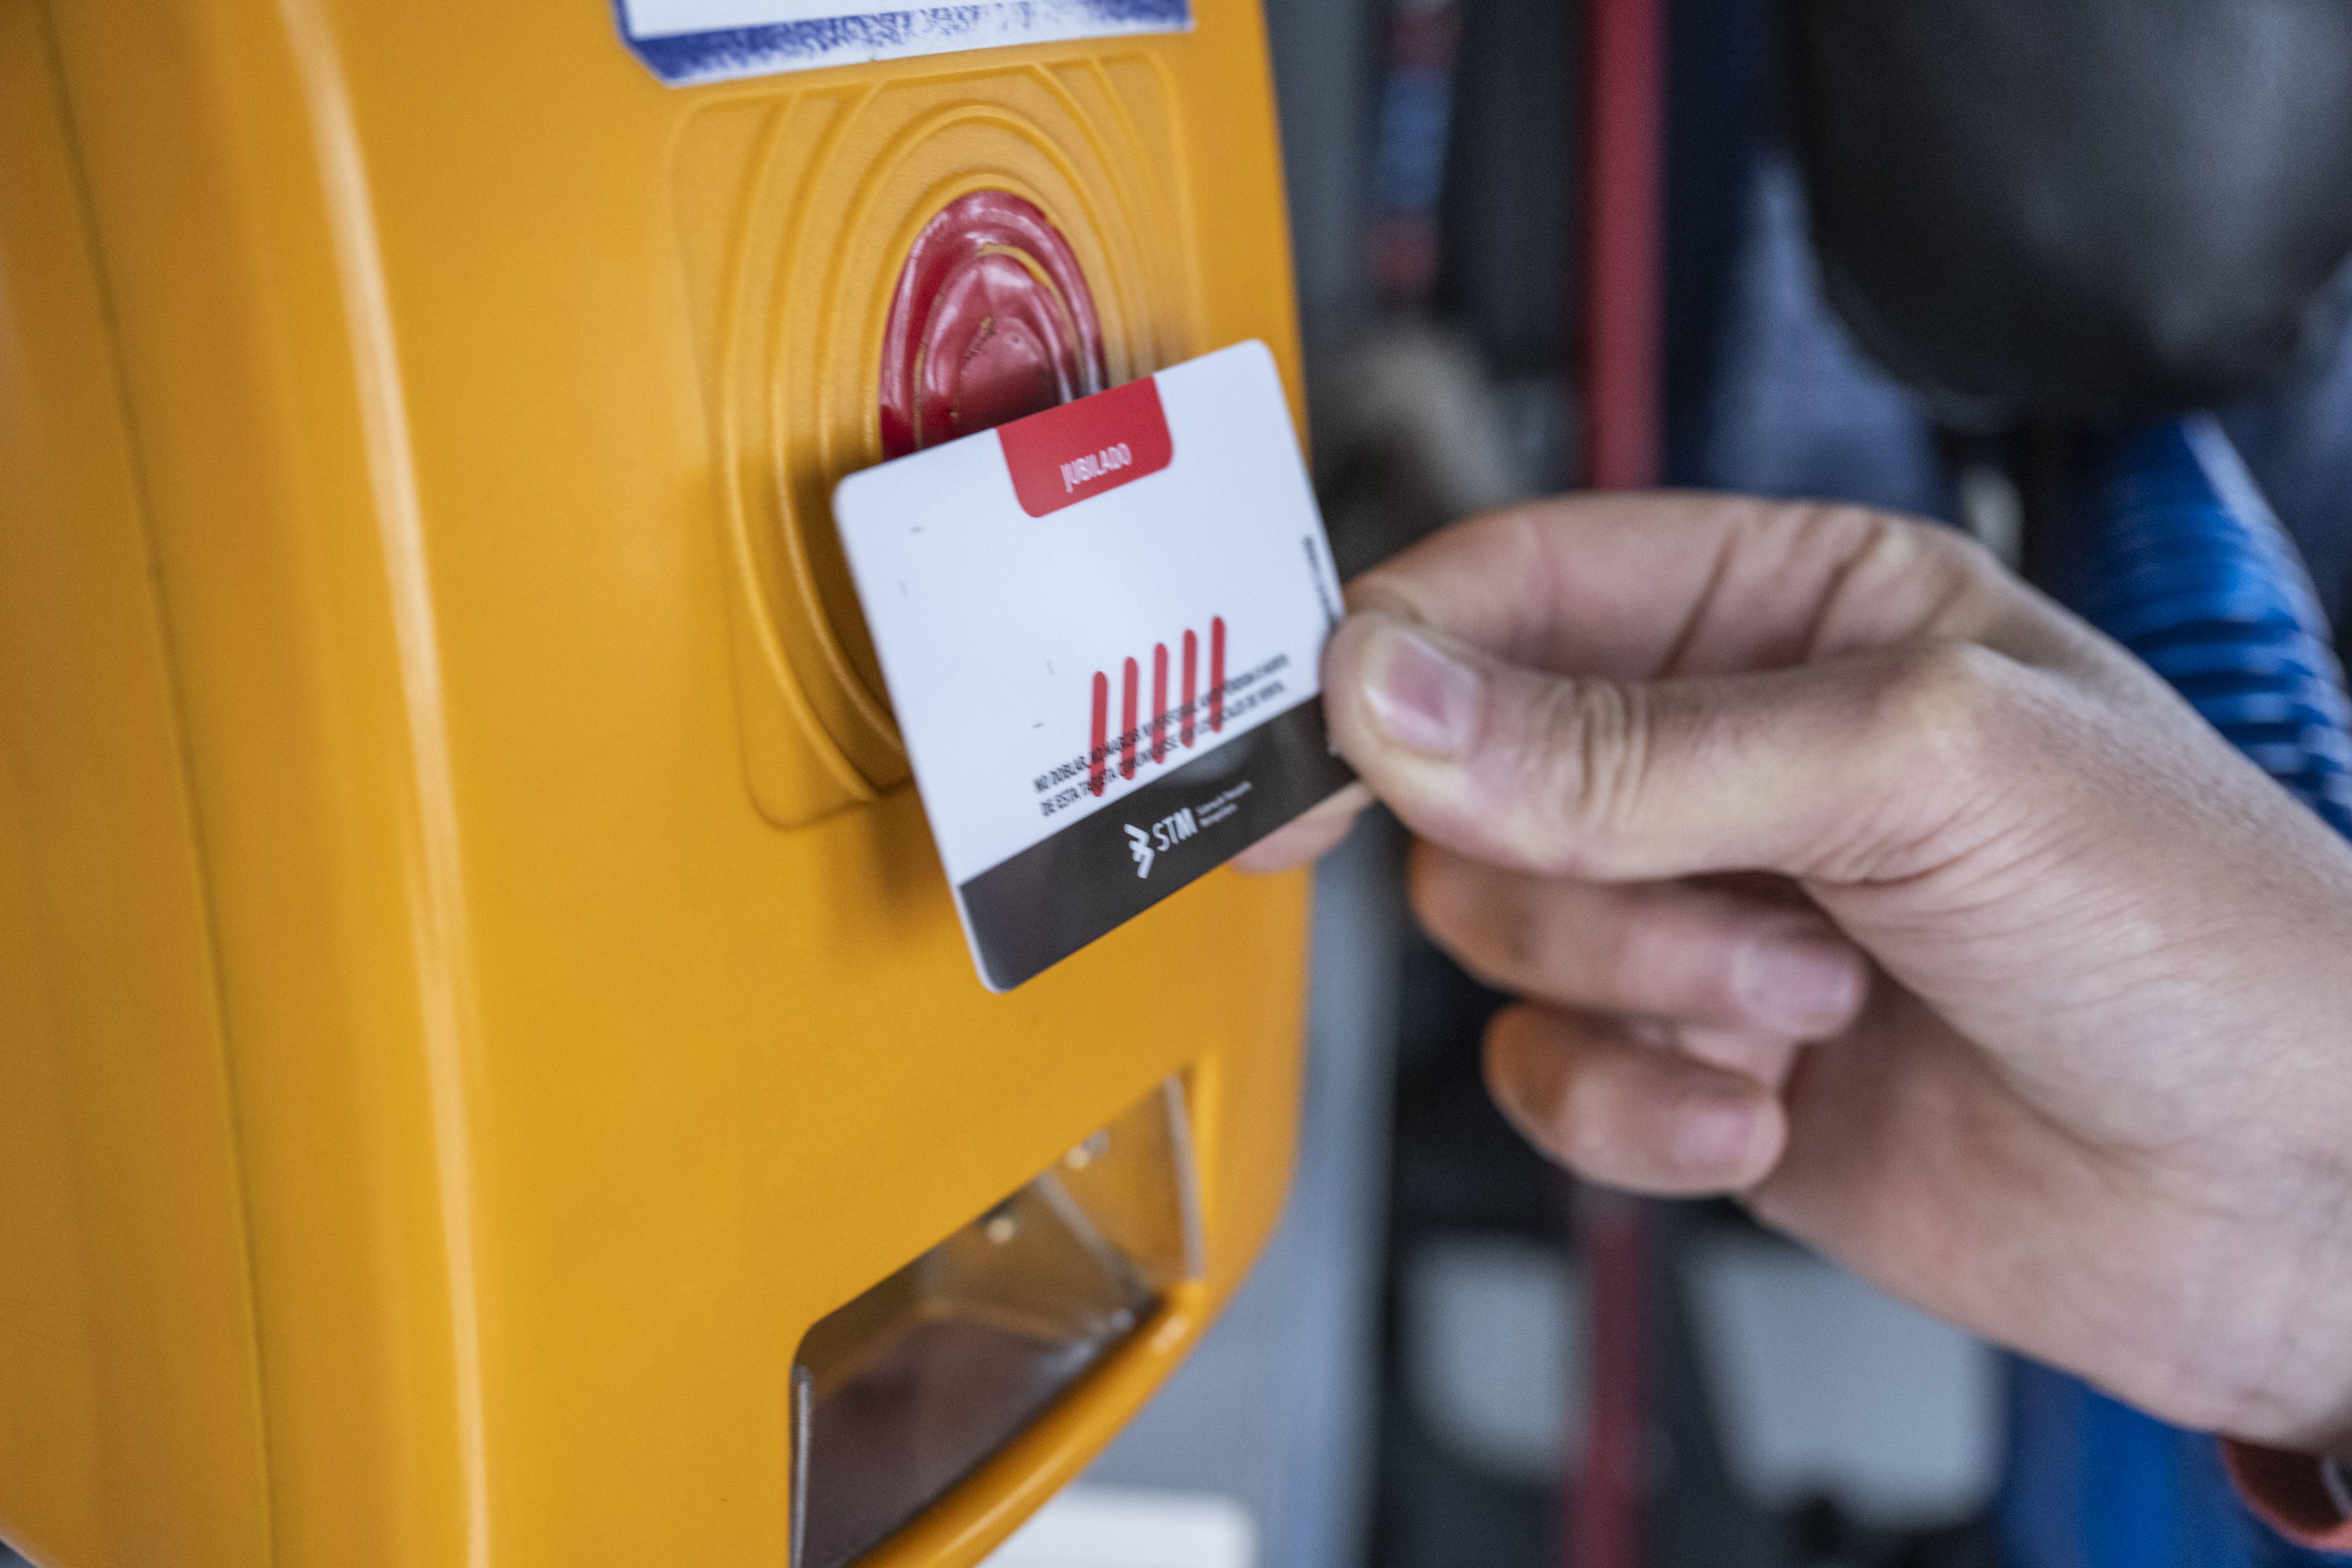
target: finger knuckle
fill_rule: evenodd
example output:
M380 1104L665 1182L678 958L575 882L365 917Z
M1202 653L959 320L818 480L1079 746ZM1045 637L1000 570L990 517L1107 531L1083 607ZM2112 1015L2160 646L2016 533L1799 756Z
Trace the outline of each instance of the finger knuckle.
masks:
M1925 566L1970 577L2003 576L2007 572L1991 549L1973 536L1945 525L1907 519L1894 519L1904 527L1904 546Z
M1953 529L1914 518L1848 505L1818 505L1800 514L1794 553L1800 561L1810 560L1826 582L1825 597L1809 634L1809 653L1813 657L1880 643L1896 628L1948 619L1957 605L1979 603L1982 591L2008 574L1981 544Z
M2021 775L2031 771L2036 710L2027 673L1998 653L1973 642L1953 641L1911 649L1895 662L1872 719L1877 730L1871 748L1882 774L1869 794L1908 826L1903 832L1916 854L1933 860L1994 815L1996 803L2010 798Z
M1882 732L1905 751L1924 754L1923 760L1973 778L1997 761L2017 716L2009 660L1974 641L1948 640L1924 644L1905 650L1892 662L1875 718Z
M1516 755L1511 799L1523 805L1541 868L1553 874L1580 875L1602 868L1634 816L1650 763L1651 738L1647 702L1639 684L1582 679L1552 682L1544 693Z

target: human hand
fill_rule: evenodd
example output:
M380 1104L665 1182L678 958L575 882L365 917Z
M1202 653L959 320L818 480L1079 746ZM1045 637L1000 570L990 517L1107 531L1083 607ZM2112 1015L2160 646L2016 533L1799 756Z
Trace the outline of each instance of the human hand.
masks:
M1653 1193L1737 1192L1764 1218L1950 1321L2089 1377L2165 1418L2289 1447L2352 1447L2352 849L2221 740L2144 667L1946 531L1863 511L1684 495L1541 502L1457 526L1358 581L1325 661L1325 705L1341 752L1417 835L1412 898L1425 927L1475 973L1528 999L1498 1016L1487 1037L1488 1081L1508 1114L1540 1146L1595 1181ZM1259 868L1297 858L1345 826L1349 801L1259 847Z

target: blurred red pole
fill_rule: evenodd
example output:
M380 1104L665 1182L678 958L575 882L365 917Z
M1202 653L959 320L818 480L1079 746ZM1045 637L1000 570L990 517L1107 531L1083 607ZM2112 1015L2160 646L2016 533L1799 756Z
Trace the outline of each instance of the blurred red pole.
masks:
M1586 485L1595 489L1647 489L1660 480L1664 170L1664 0L1586 0L1585 171L1582 405ZM1579 1185L1574 1216L1591 1287L1589 1404L1582 1455L1564 1490L1569 1515L1561 1534L1565 1568L1637 1568L1647 1445L1648 1227L1640 1200Z
M1572 1210L1590 1286L1588 1405L1581 1456L1566 1487L1568 1515L1561 1536L1565 1568L1635 1568L1640 1560L1640 1525L1648 1447L1647 1358L1649 1246L1645 1210L1641 1199L1578 1184Z
M1659 481L1661 301L1663 266L1664 91L1663 0L1587 0L1585 96L1586 207L1582 225L1585 265L1580 314L1584 328L1583 414L1587 484L1597 489L1646 488Z

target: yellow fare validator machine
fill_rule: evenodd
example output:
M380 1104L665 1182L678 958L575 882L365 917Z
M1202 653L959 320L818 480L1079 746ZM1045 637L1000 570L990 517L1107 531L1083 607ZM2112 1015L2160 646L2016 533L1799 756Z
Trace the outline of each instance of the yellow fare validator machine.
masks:
M894 0L0 0L0 1536L45 1568L574 1568L587 1564L908 1568L973 1563L1098 1449L1199 1337L1274 1226L1292 1157L1307 886L1215 874L1004 995L979 984L914 790L827 498L848 473L1255 338L1298 386L1271 89L1255 0L1041 0L911 11Z

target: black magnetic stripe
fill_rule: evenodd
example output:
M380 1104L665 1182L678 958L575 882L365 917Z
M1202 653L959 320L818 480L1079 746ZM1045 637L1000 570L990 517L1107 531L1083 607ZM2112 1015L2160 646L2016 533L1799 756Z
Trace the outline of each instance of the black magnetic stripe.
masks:
M1328 747L1320 697L1308 699L1246 733L1224 742L967 881L958 890L991 984L1008 991L1189 884L1354 780L1353 773ZM1148 876L1139 874L1128 826L1151 833L1158 824L1189 808L1200 825L1192 836L1155 851ZM1222 798L1234 808L1218 821L1202 822Z

